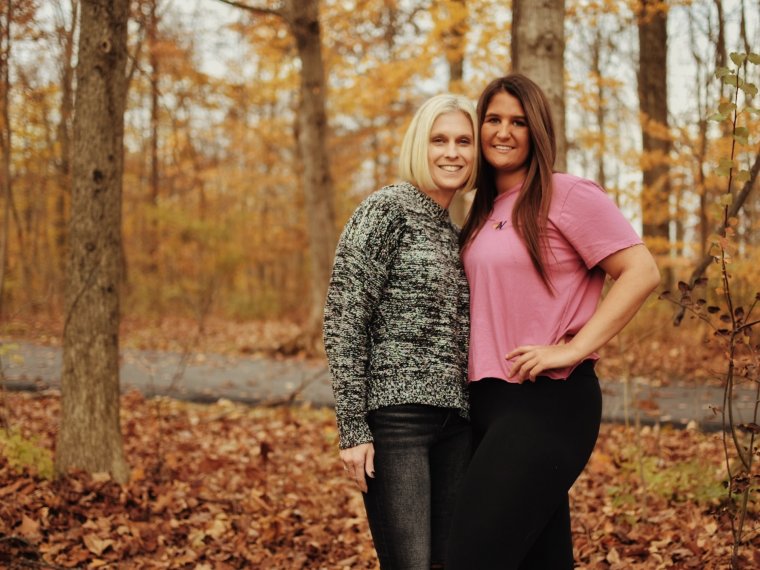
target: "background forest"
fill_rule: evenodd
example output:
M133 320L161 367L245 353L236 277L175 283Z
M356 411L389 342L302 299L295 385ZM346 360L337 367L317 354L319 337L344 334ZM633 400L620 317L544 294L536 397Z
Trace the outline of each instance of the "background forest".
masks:
M634 425L605 425L590 465L573 490L575 554L581 568L750 568L760 564L757 495L758 376L760 354L754 310L760 308L760 218L757 86L760 73L760 1L746 0L0 0L0 516L0 563L14 567L225 568L374 568L376 563L358 495L347 484L337 461L334 419L329 410L293 405L299 389L282 401L248 407L222 399L209 407L119 390L120 346L182 352L176 380L193 351L323 363L320 336L322 306L337 236L354 207L372 191L395 180L395 155L408 120L422 100L446 90L476 98L489 79L515 69L528 74L546 90L560 129L557 168L597 180L638 228L658 260L667 294L652 297L631 325L605 348L599 377L626 385L709 384L725 388L724 401L709 404L725 429L719 434L638 423L655 404L637 400ZM60 388L37 393L5 391L5 365L17 349L5 339L64 346ZM752 421L739 425L731 416L733 383L755 389ZM458 196L451 209L455 222L463 221L470 196Z
M310 291L326 272L309 258L309 247L327 244L318 264L329 265L336 234L356 204L369 193L395 179L395 156L402 131L415 107L428 96L448 89L475 97L489 79L510 69L511 4L493 0L396 1L392 0L323 1L319 5L327 119L324 149L329 165L328 181L304 194L303 170L317 158L301 155L298 118L304 60L286 19L275 13L279 3L258 2L263 10L251 12L214 0L140 0L131 3L123 201L124 315L153 317L209 314L239 321L273 319L306 323L322 290ZM564 106L568 170L598 180L644 232L664 271L683 276L706 252L719 219L712 206L726 184L713 172L731 141L720 124L708 120L723 95L714 71L729 64L729 51L750 51L758 42L758 3L747 0L646 1L651 13L644 19L639 1L564 1ZM3 191L3 317L61 311L70 203L72 118L79 2L75 0L20 0L13 3L10 35L3 34L2 68ZM760 281L758 257L760 198L755 191L744 205L737 232L742 255L734 272L748 283ZM739 168L750 169L756 157L753 145L738 155ZM317 209L322 201L335 208L324 217ZM755 129L757 117L744 115L745 127ZM314 216L321 227L309 229ZM640 55L640 36L647 45Z

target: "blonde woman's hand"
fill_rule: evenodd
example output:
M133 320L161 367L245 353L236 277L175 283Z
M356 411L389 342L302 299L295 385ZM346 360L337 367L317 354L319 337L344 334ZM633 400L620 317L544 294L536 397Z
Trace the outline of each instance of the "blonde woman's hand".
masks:
M367 485L365 475L374 478L374 447L372 443L366 443L350 448L340 450L340 457L345 469L363 493L367 493Z

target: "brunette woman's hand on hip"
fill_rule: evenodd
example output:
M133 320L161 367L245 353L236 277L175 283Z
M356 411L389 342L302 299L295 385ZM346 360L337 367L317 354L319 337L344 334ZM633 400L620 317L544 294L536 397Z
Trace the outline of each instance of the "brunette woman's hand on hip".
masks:
M367 493L367 485L365 475L374 478L374 446L372 442L366 443L350 448L340 450L340 457L345 469L363 493Z
M584 357L570 344L558 344L556 345L527 345L518 347L507 354L506 359L515 359L508 377L521 383L529 379L534 382L536 377L547 370L572 366Z

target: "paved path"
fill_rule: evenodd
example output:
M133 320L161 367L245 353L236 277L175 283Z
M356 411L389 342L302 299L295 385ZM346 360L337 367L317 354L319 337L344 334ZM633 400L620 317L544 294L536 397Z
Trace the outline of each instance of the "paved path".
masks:
M134 387L149 396L160 394L195 401L215 401L222 398L253 404L285 402L310 402L318 407L334 405L326 364L321 361L312 361L261 359L203 354L194 354L187 358L175 353L125 349L122 353L120 377L123 391ZM721 415L712 411L722 405L723 392L720 388L704 386L680 386L653 387L641 379L633 379L627 384L618 380L602 379L604 420L613 422L636 421L637 414L640 422L650 424L658 421L682 426L694 422L704 429L721 429ZM40 389L60 387L62 349L18 342L15 347L1 356L7 387L11 389ZM751 421L756 392L746 386L736 390L735 413L739 423Z

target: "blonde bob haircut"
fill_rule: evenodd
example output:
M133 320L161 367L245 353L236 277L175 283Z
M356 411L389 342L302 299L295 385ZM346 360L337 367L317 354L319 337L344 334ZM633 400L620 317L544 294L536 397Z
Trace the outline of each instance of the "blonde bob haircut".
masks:
M477 176L479 152L477 146L479 144L477 115L474 105L464 96L453 94L441 94L432 97L423 103L416 112L407 129L402 143L399 158L399 175L401 179L408 181L422 190L436 188L430 169L428 159L431 132L436 119L441 115L454 112L461 112L468 118L473 130L473 136L472 143L475 147L471 173L461 191L469 191L474 187Z

